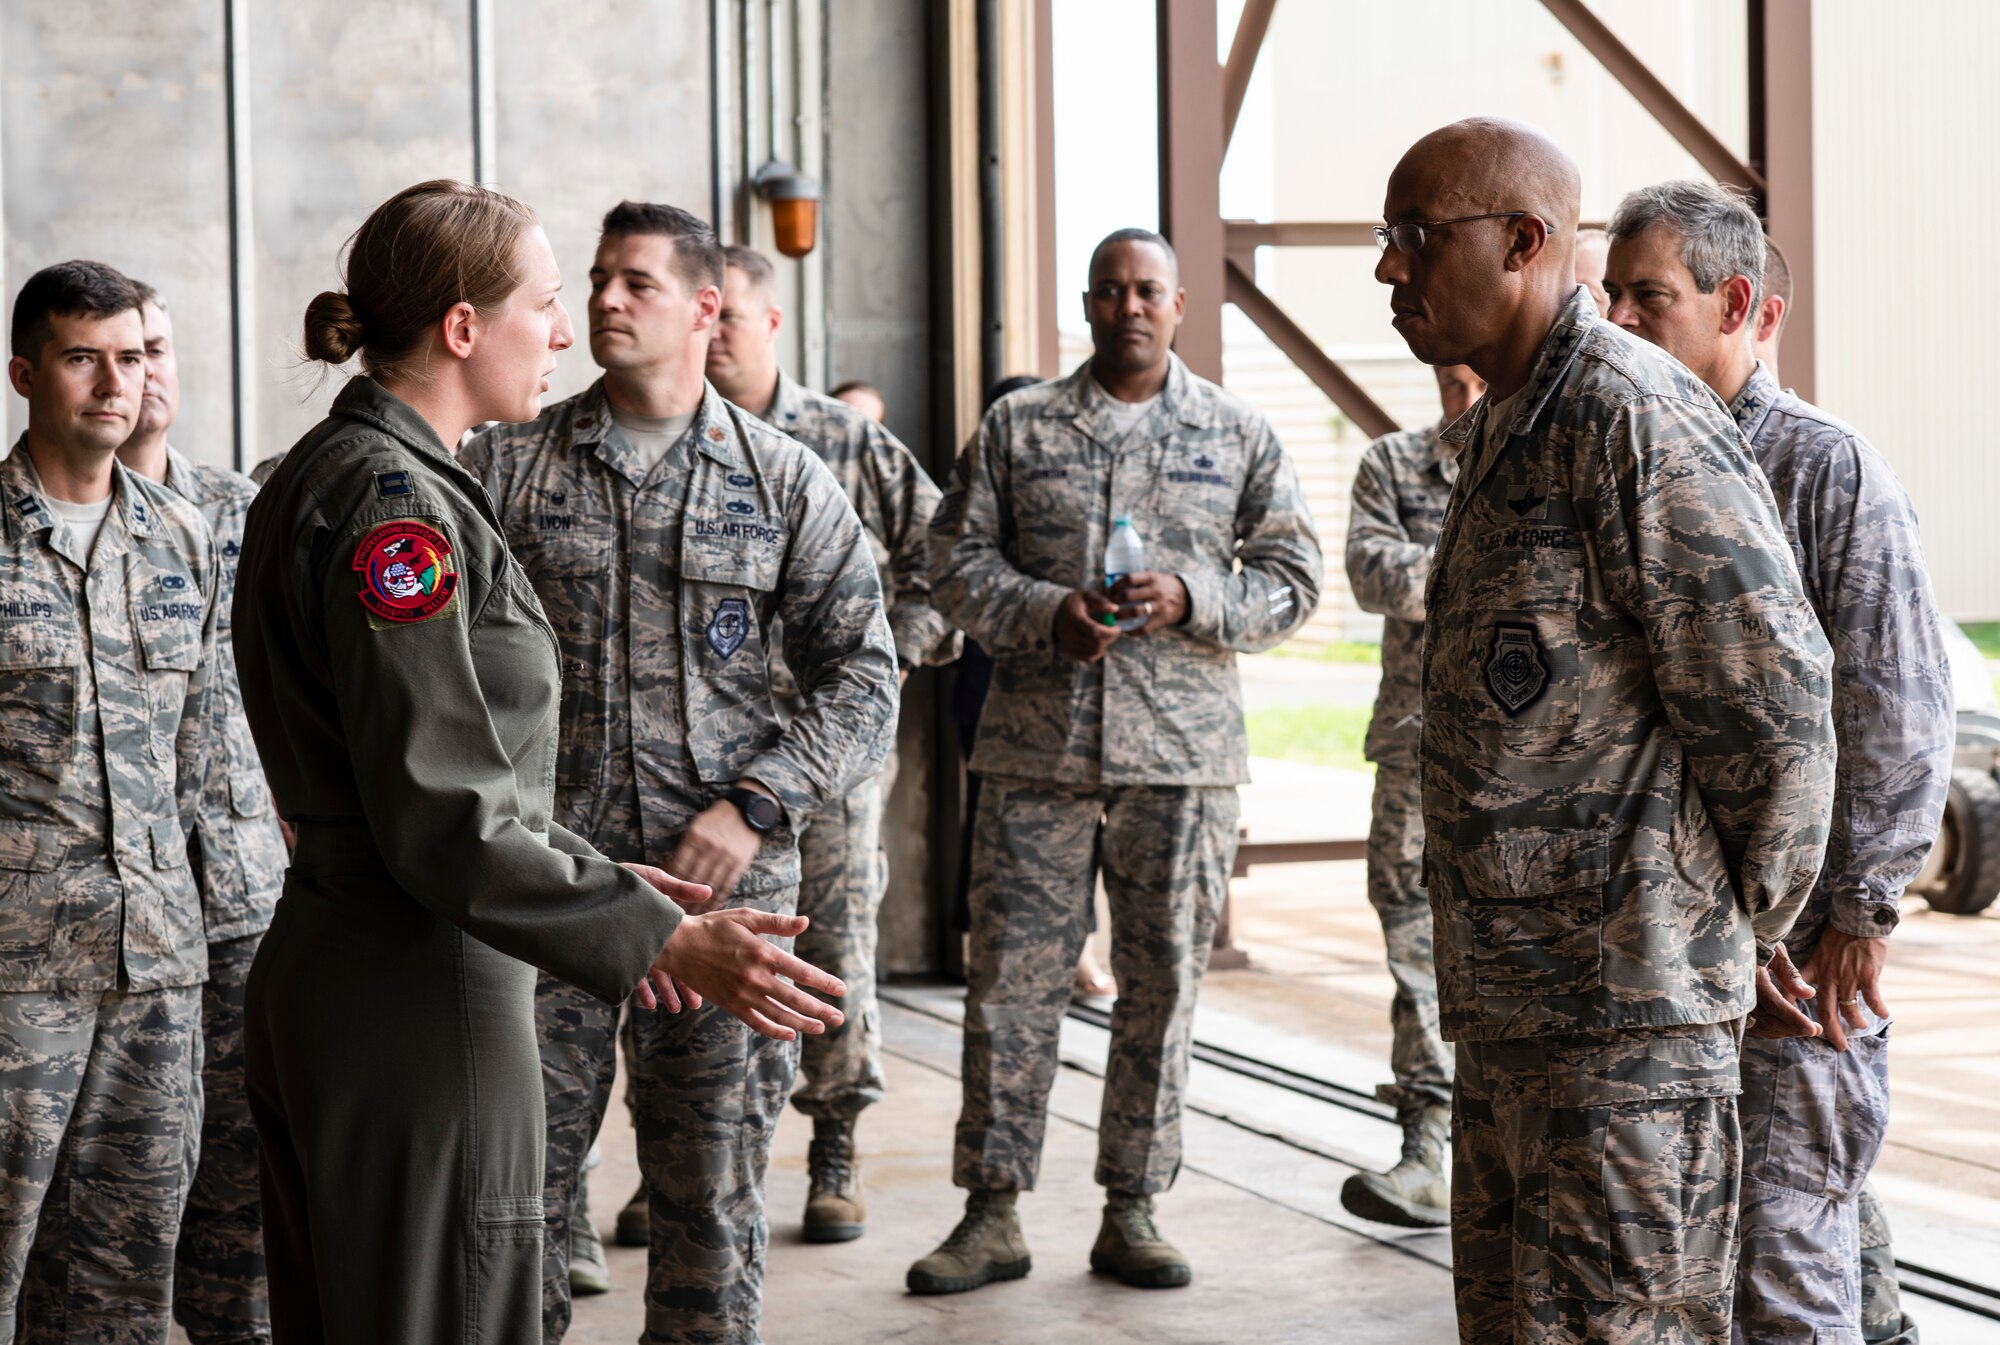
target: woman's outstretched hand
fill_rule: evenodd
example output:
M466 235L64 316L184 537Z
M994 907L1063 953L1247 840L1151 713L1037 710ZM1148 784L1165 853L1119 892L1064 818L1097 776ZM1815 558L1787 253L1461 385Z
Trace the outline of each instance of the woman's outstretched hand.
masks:
M808 927L808 919L742 908L689 915L680 923L638 989L637 997L643 1007L698 1008L708 1000L761 1034L777 1040L792 1040L801 1032L817 1035L844 1022L841 1012L800 987L835 996L844 995L846 987L839 979L778 948L768 937L794 937Z

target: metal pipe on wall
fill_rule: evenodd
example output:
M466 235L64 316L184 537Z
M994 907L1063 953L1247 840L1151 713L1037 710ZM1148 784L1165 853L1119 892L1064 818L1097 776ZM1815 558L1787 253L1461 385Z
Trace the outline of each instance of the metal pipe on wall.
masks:
M256 389L254 279L249 73L249 0L224 0L224 99L227 148L229 288L230 298L231 385L233 424L232 464L237 471L248 470L254 455L250 441L256 426Z
M980 252L980 386L982 394L1003 378L1004 249L1003 190L1000 157L1000 49L998 0L976 0L977 114Z

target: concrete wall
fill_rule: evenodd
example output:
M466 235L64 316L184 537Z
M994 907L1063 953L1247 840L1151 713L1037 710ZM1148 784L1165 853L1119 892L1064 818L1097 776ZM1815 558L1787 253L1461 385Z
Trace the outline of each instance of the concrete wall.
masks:
M860 377L884 389L889 424L939 481L956 456L958 444L931 442L930 353L931 344L925 66L907 55L925 51L927 19L924 0L841 0L826 28L826 240L833 258L827 289L828 377L833 382ZM901 770L885 829L892 878L881 925L883 967L892 973L933 969L938 936L928 821L935 792L931 744L942 675L919 671L905 689L901 734Z

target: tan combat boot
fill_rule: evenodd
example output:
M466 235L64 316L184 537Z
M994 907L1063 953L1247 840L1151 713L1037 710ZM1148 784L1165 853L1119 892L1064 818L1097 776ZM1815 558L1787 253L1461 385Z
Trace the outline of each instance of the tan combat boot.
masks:
M973 1191L968 1194L965 1215L942 1245L912 1265L906 1277L907 1288L914 1294L941 1294L965 1292L994 1281L1018 1279L1030 1273L1031 1260L1018 1219L1015 1191Z
M809 1148L809 1193L804 1215L802 1237L807 1243L838 1243L860 1238L865 1230L866 1209L862 1197L859 1164L854 1144L854 1120L850 1118L815 1118L814 1137Z
M1184 1256L1161 1236L1154 1222L1151 1196L1109 1192L1100 1231L1089 1257L1092 1271L1115 1276L1128 1285L1141 1288L1168 1288L1188 1286L1192 1279L1191 1267Z
M1450 1121L1449 1107L1430 1103L1405 1122L1401 1161L1387 1173L1356 1173L1345 1182L1341 1196L1343 1207L1361 1218L1402 1227L1443 1228L1450 1224L1450 1187L1444 1164Z
M569 1282L573 1296L590 1296L609 1292L611 1285L604 1248L589 1208L587 1182L580 1182L570 1228L570 1249Z

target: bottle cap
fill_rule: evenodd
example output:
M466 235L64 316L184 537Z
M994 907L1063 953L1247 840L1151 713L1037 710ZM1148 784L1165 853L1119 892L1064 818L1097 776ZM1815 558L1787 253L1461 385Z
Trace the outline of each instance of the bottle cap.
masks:
M1132 526L1132 521L1130 516L1122 515L1114 518L1114 527L1119 526Z

